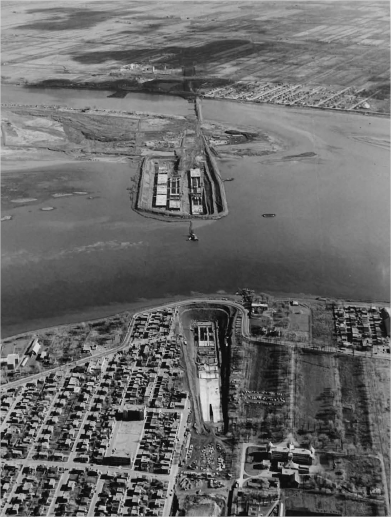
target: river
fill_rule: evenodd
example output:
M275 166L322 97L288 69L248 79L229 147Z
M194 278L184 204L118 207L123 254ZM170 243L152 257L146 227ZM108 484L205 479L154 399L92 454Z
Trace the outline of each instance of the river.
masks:
M194 107L184 99L178 97L167 95L136 93L127 95L125 99L110 97L114 92L102 90L76 90L64 88L23 88L12 85L5 84L1 86L1 103L16 103L32 105L54 105L65 106L73 108L85 108L87 107L101 109L125 111L148 111L159 114L186 115L190 113L194 113Z
M39 184L48 184L55 177L61 188L88 192L88 196L76 195L10 209L1 213L13 215L13 220L2 223L2 336L66 321L112 313L134 303L159 298L199 293L233 292L239 287L249 287L262 292L287 292L355 299L389 300L390 257L389 154L389 119L312 110L289 109L268 105L247 105L225 101L203 100L204 120L269 132L283 144L283 150L268 156L224 159L220 161L222 177L233 177L234 181L225 184L230 215L219 221L195 222L194 227L200 241L194 244L186 241L188 223L162 222L140 216L131 210L127 189L137 164L105 164L101 162L68 162L30 170L23 168L12 172L15 181L22 181L28 173ZM3 102L38 104L64 104L77 107L93 104L100 108L187 114L193 107L182 99L166 96L132 94L123 99L107 99L108 93L68 90L22 91L8 87ZM44 213L38 209L49 204L57 209ZM304 158L291 158L308 151L316 156ZM276 213L276 218L263 218L262 213Z

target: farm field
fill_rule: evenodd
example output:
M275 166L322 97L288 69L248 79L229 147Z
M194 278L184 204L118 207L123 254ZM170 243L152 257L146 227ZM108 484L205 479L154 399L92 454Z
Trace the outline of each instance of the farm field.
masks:
M389 3L362 1L359 6L348 2L304 2L263 2L255 7L251 2L238 2L228 6L221 2L195 4L187 2L166 2L156 5L124 2L119 0L106 5L96 2L88 2L77 8L70 2L64 2L61 7L51 2L4 2L2 8L2 82L97 87L110 86L115 90L126 89L180 93L225 86L242 81L252 89L255 83L273 91L278 84L284 85L282 93L288 100L294 94L294 103L344 108L367 102L373 112L389 112ZM136 70L126 66L133 63L141 64ZM347 90L337 99L328 100L343 90ZM283 102L277 95L275 102Z

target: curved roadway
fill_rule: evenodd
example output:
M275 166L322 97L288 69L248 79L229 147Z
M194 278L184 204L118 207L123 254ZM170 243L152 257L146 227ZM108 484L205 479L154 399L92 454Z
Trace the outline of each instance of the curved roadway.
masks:
M247 311L239 304L230 300L199 298L193 299L170 303L151 308L144 309L139 311L133 315L125 336L121 344L115 347L89 356L85 358L46 370L37 374L30 375L3 385L0 388L0 392L4 392L10 388L16 387L28 382L34 381L46 376L51 373L86 363L117 352L125 349L131 342L131 335L136 318L140 315L146 312L157 311L169 307L179 307L188 305L201 303L225 305L233 307L242 312L243 317L242 322L242 334L249 338L249 321Z

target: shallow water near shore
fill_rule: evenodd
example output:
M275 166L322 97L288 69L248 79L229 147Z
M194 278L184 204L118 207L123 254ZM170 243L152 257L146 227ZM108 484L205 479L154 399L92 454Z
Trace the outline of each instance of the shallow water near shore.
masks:
M4 336L27 330L37 321L43 326L66 321L69 314L73 322L76 314L100 314L140 301L193 293L235 292L239 286L266 292L290 292L351 299L389 300L389 120L377 117L284 108L266 105L248 105L223 101L203 100L204 120L268 132L282 143L283 150L268 156L223 159L219 161L222 177L235 179L225 184L230 215L220 220L193 223L200 242L186 242L188 222L163 222L143 217L132 210L127 189L136 171L135 163L65 162L35 169L22 166L11 174L19 181L51 182L51 177L57 177L59 190L89 193L58 198L52 196L6 210L2 215L12 215L13 219L2 224L2 328ZM193 111L193 105L173 97L156 102L155 95L129 94L125 99L95 99L96 108L131 110L178 114ZM66 90L65 98L58 90L39 91L40 100L27 100L17 89L13 96L9 94L3 102L50 104L84 105L89 92ZM39 209L48 205L57 209L46 212ZM276 213L274 218L262 218L263 213ZM113 101L118 107L109 108L106 101Z
M9 103L35 105L51 105L66 106L72 108L83 109L87 107L100 109L124 111L148 111L159 114L182 115L184 116L194 112L193 104L188 103L186 99L168 95L137 93L129 93L123 98L111 97L115 91L95 90L91 90L83 89L77 90L65 88L23 88L18 86L7 84L1 85L1 93L2 103Z

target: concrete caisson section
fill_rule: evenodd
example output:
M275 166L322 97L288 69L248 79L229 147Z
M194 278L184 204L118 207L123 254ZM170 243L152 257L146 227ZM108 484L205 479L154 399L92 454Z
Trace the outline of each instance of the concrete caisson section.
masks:
M229 384L230 336L233 318L237 309L229 306L204 303L194 303L179 309L180 326L184 339L183 351L189 386L192 396L193 405L196 427L200 429L206 424L216 424L226 420L227 414L224 402L225 398L225 393Z

